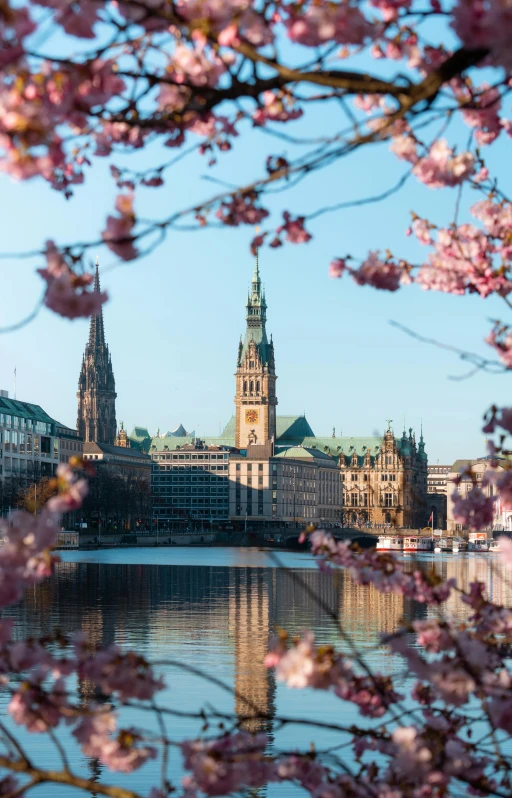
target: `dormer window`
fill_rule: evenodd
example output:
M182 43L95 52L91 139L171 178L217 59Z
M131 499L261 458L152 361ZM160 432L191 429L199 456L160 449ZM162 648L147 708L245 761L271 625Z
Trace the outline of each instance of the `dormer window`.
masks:
M255 365L254 361L252 359L249 364L249 367L252 369L254 369Z

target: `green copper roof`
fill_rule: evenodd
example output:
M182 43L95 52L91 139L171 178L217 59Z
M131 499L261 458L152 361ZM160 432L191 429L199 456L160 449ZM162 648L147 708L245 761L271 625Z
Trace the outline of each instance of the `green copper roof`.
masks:
M131 433L129 437L136 440L143 440L147 438L151 437L149 432L147 428L135 426Z
M49 423L56 423L40 406L30 403L4 397L0 397L0 412L20 417L28 418L34 420Z
M271 344L268 342L265 325L266 321L266 302L259 272L258 256L256 256L255 267L250 290L246 306L246 331L244 341L239 353L239 365L245 358L250 342L253 341L257 346L262 363L265 365L269 363L271 358Z
M334 456L338 456L342 453L349 457L355 453L359 456L365 456L369 449L371 455L374 456L379 453L382 442L382 438L378 437L328 437L320 437L312 436L306 437L303 441L303 445L316 448L326 452Z
M288 442L292 443L297 442L306 437L314 437L314 433L304 415L300 416L278 416L276 420L276 436L277 442Z
M278 447L273 457L292 459L290 458L299 459L311 459L315 458L324 459L332 462L333 458L328 454L318 449L301 446L291 446L287 447Z

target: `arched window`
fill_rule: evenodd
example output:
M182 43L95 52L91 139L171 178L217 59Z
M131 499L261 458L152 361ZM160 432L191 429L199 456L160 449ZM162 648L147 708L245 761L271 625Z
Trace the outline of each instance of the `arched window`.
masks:
M243 384L243 393L246 394L247 392L247 381L244 381Z
M250 383L250 393L252 394L254 390L254 384L252 380Z
M260 383L258 380L256 383L256 392L259 393L260 391Z

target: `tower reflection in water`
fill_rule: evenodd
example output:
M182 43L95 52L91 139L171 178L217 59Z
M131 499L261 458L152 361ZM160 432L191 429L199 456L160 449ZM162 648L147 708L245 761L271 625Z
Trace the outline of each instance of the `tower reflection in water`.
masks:
M324 574L315 567L287 571L267 567L128 565L82 563L60 563L54 577L29 591L22 603L8 611L16 620L16 633L20 638L60 629L64 631L83 630L91 641L105 646L113 642L138 649L151 660L172 660L196 667L230 685L234 693L215 690L211 684L169 666L161 666L170 688L162 698L168 706L197 709L208 705L237 716L241 727L252 732L266 731L272 741L276 732L273 718L294 700L295 715L302 712L298 694L276 686L274 675L264 665L270 634L279 626L293 635L312 628L318 641L346 648L329 613L338 616L346 634L374 668L387 673L399 671L404 665L379 644L379 633L393 631L403 621L427 616L424 607L393 594L383 595L374 589L356 586L345 573ZM494 557L445 557L435 563L444 578L454 576L465 588L473 580L486 581L492 598L508 606L512 605L512 580L503 577L502 565ZM168 721L168 736L177 739L199 732L199 726L176 719ZM317 719L327 712L339 712L342 704L315 693L314 708ZM141 784L157 783L159 763L152 763L141 771ZM463 619L469 611L455 595L449 600L447 611ZM79 685L80 700L99 699L88 682ZM105 778L93 761L89 771L97 778ZM172 776L179 779L179 759L174 758ZM85 764L78 751L71 757L78 766ZM139 777L130 777L133 786Z

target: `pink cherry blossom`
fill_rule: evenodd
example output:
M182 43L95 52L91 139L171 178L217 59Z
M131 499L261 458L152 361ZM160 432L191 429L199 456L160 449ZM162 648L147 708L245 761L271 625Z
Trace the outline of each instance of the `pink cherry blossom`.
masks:
M417 143L411 135L406 134L393 137L390 147L391 150L399 159L407 161L414 164L418 162Z
M144 745L140 735L132 729L120 730L115 737L113 736L116 731L117 724L115 715L107 709L100 709L83 717L72 733L81 745L82 750L85 755L98 759L111 770L129 773L139 768L149 760L156 758L157 752L153 746Z
M276 229L277 234L286 233L286 240L292 243L306 243L311 240L312 236L304 229L305 217L301 216L293 218L289 212L285 211L283 213L284 223Z
M452 495L453 507L453 516L456 521L469 528L476 531L491 526L493 519L495 496L486 496L477 485L469 491L465 497L461 496L456 489Z
M107 216L107 225L106 229L102 234L103 239L109 248L123 260L132 260L138 256L138 252L133 241L132 231L135 224L135 215L133 209L133 194L127 194L123 195L119 194L116 200L116 209L120 215L115 217L111 216Z
M477 108L465 109L462 115L465 122L471 127L476 129L476 140L481 146L491 144L499 135L502 129L499 113L501 105L501 100L499 91L486 85L473 101Z
M258 224L270 215L268 210L257 205L258 195L254 192L249 192L243 195L235 195L228 200L221 203L216 215L225 225L232 226L237 226L241 224L248 224L253 225Z
M388 22L397 19L399 12L402 8L407 9L411 7L412 0L371 0L372 5L380 10L385 21Z
M340 44L361 44L371 31L371 27L355 4L345 3L347 4L319 5L311 4L304 13L301 13L292 6L288 7L289 17L285 23L289 37L292 41L310 47L314 47L328 41L333 40Z
M498 538L501 558L508 567L512 566L512 540L506 536L503 535Z
M346 261L340 258L336 258L331 261L329 268L329 276L336 279L341 277L346 269Z
M112 645L105 649L91 654L78 643L77 648L80 660L79 671L81 678L89 679L100 686L104 694L117 693L122 700L133 698L141 700L148 700L152 698L156 691L163 689L164 684L161 679L154 676L153 669L144 658L132 652L123 653L116 645Z
M486 337L485 341L498 352L499 358L507 369L512 368L512 331L506 326L496 323L490 334Z
M303 114L303 110L295 105L293 98L289 93L281 92L275 93L271 91L265 91L262 95L262 105L253 113L252 117L254 126L261 126L265 124L269 121L274 122L288 122L300 118Z
M357 270L351 271L352 276L356 283L360 285L369 285L382 290L395 291L400 287L401 280L404 273L402 269L394 263L390 261L384 261L380 259L377 252L370 252L368 257Z
M244 787L260 787L270 779L273 773L273 764L265 758L264 751L268 741L266 734L251 735L243 731L232 735L226 735L212 741L185 741L181 746L185 768L192 772L194 782L202 792L212 796L223 795L238 791Z
M413 172L420 181L431 188L440 188L457 185L466 180L474 173L475 159L472 153L466 152L456 155L443 138L432 145L427 156L419 159L413 168Z
M44 302L47 307L65 318L89 317L100 312L102 306L108 298L107 293L87 290L91 285L93 280L92 275L88 274L79 275L72 271L55 245L53 241L47 241L46 250L47 268L37 270L47 284Z
M45 690L39 681L28 681L21 684L9 703L8 710L15 723L25 726L30 733L42 733L51 728L55 728L61 722L63 710L67 707L67 699L65 693L65 685L63 679L58 679L49 691Z

